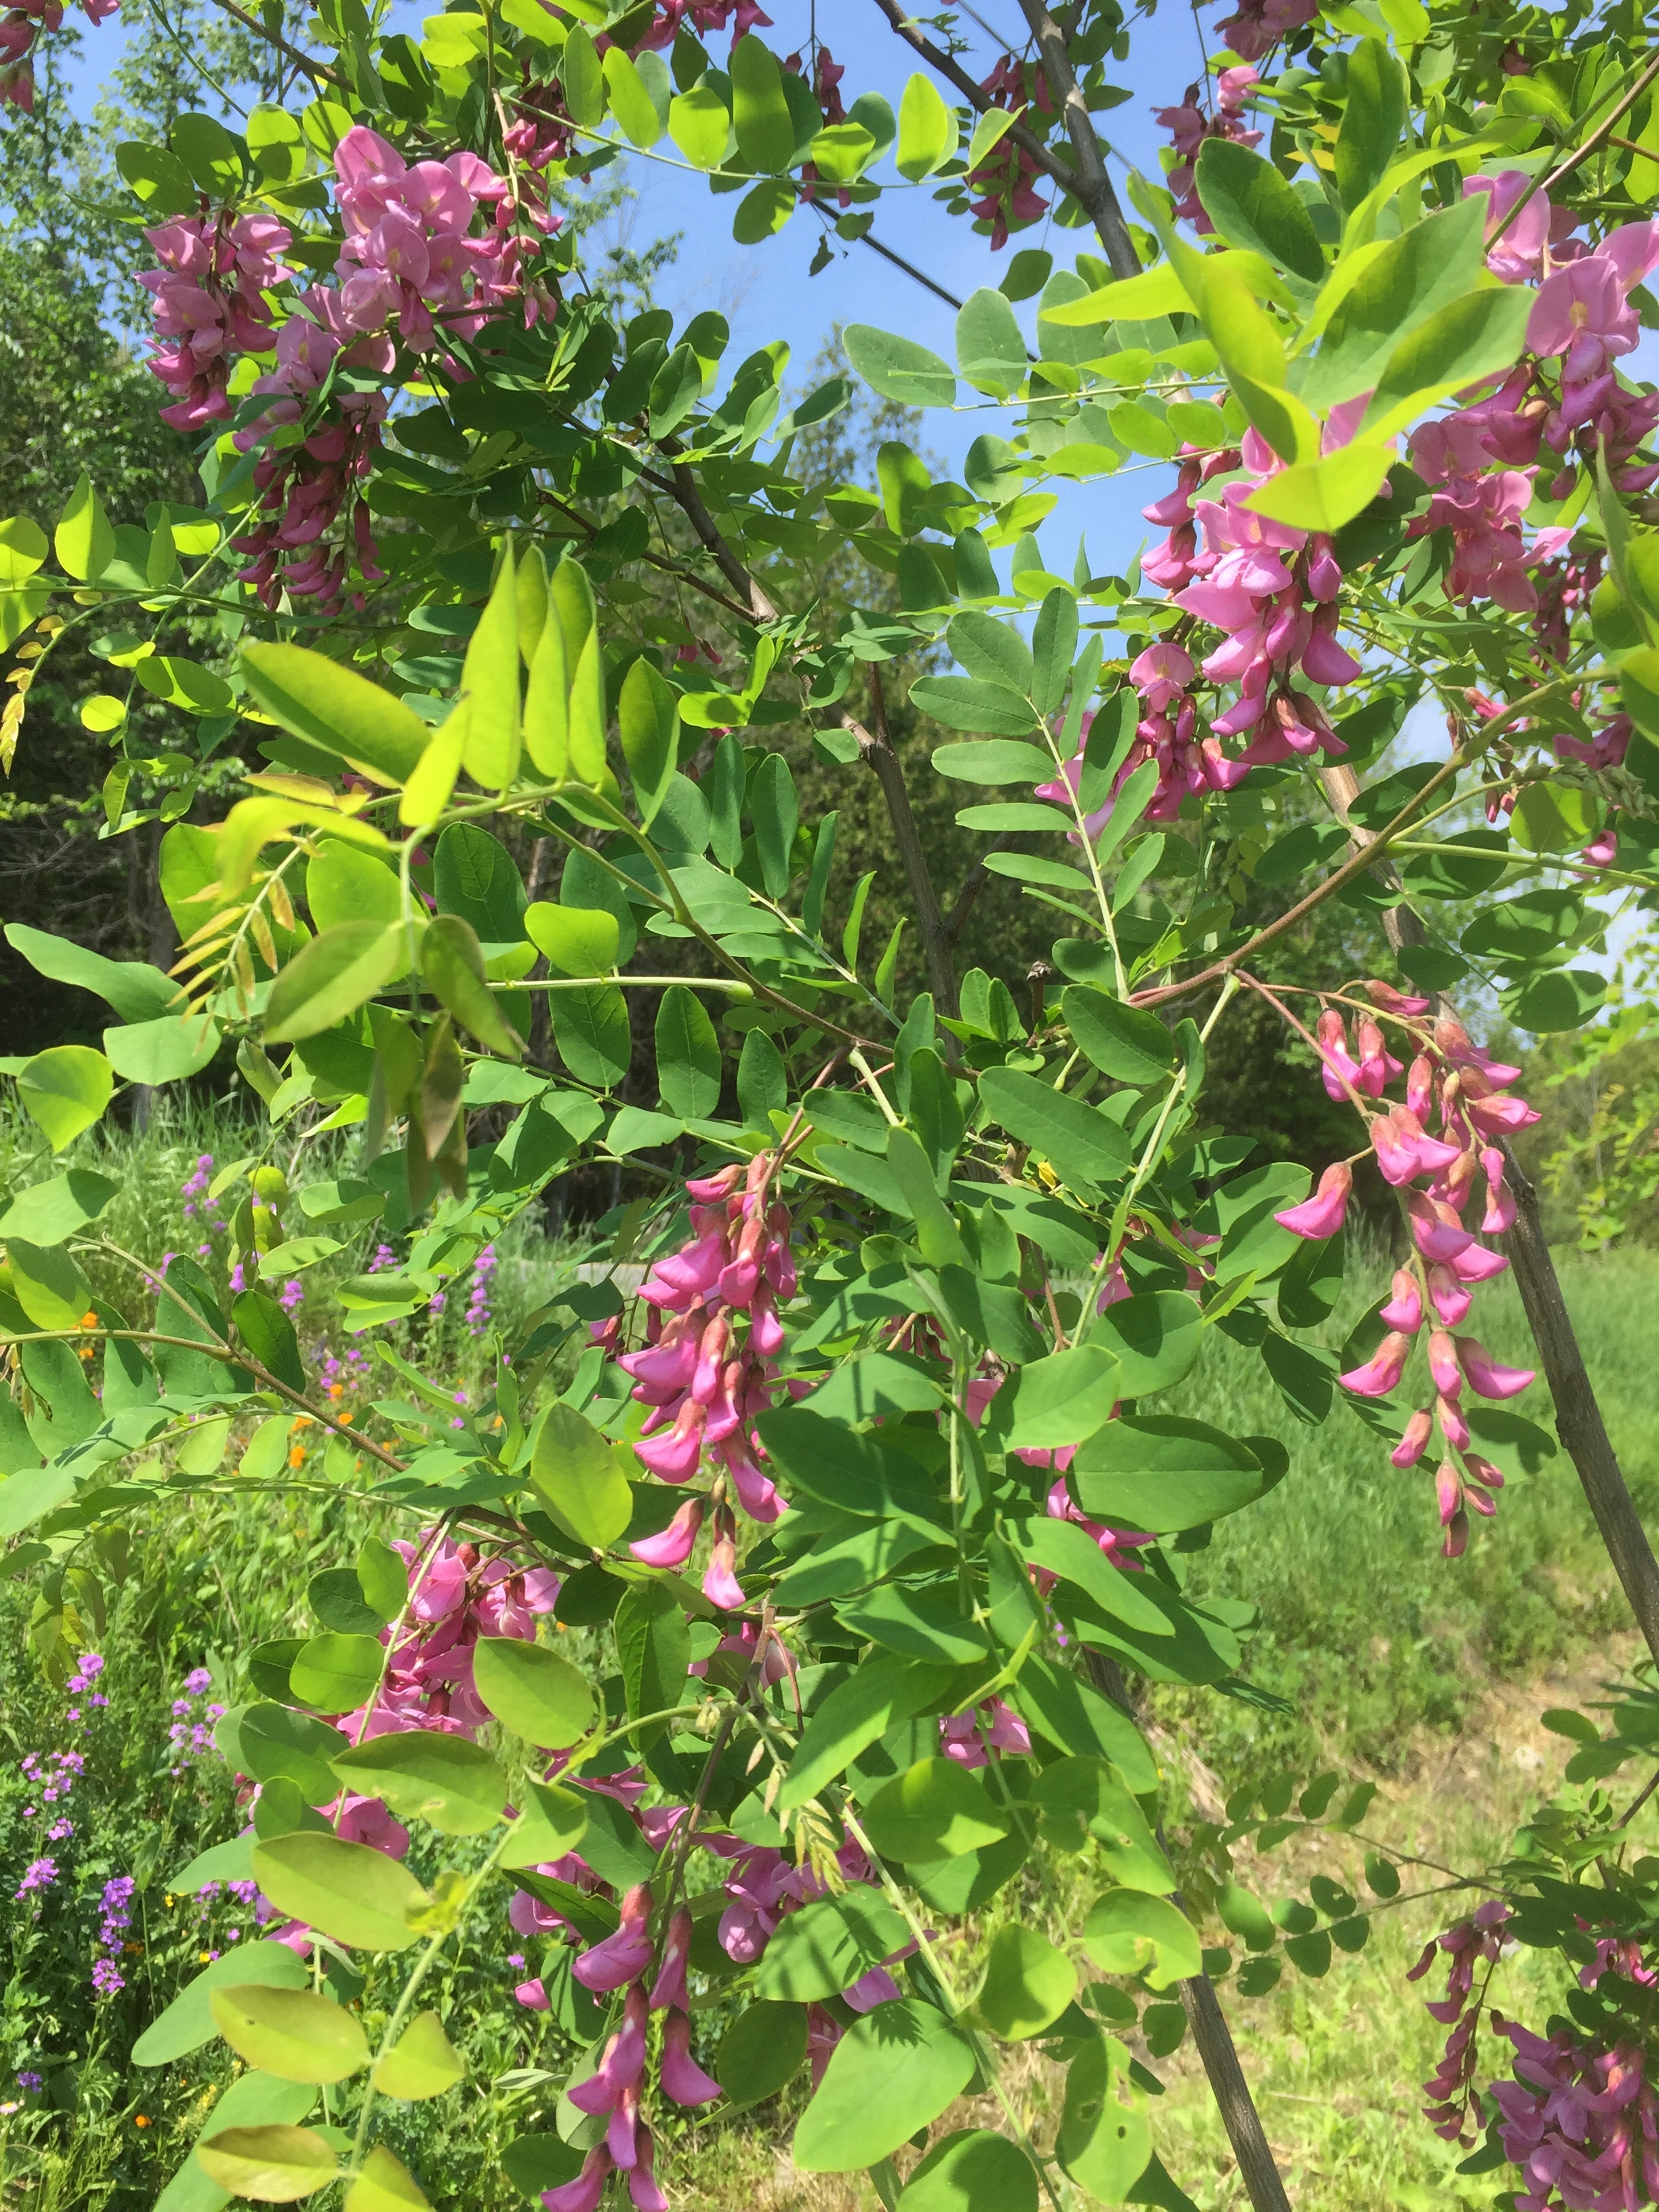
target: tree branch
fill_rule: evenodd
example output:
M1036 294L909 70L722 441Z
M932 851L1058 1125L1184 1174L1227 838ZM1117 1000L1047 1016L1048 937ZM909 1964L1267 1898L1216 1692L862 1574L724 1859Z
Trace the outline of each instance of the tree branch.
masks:
M952 58L925 37L896 0L875 0L875 3L892 28L921 59L959 91L975 112L983 114L996 106L975 81ZM1016 122L1006 133L1006 139L1021 148L1043 173L1069 195L1079 196L1079 182L1071 169L1048 149L1042 141L1023 125Z
M1100 144L1067 51L1066 36L1043 0L1020 0L1022 10L1041 54L1048 85L1066 124L1076 158L1076 173L1067 188L1092 221L1115 276L1120 279L1139 275L1141 267L1107 170Z
M994 837L963 880L945 930L946 942L954 951L976 900L993 874L986 864L991 855L1005 851L1025 851L1024 833L1004 831Z
M252 34L277 49L313 77L339 85L345 82L339 71L333 67L309 55L281 35L270 30L258 19L232 0L215 0L215 3L249 30Z
M1178 1994L1230 2140L1253 2212L1292 2212L1240 2062L1228 2023L1206 1972L1178 1983ZM1122 1670L1116 1662L1103 1653L1085 1647L1085 1668L1095 1686L1134 1718ZM1187 1905L1177 1892L1173 1900L1184 1913ZM1161 1846L1164 1841L1161 1820L1158 1830Z
M921 933L927 969L938 1010L953 1019L960 1012L951 938L944 923L926 857L915 824L901 765L888 730L884 697L878 667L870 665L874 732L842 711L839 715L841 724L858 738L861 757L881 784Z
M672 459L672 493L697 536L728 582L746 603L752 620L763 623L777 619L777 609L757 580L745 567L714 522L705 504L690 469L682 459ZM665 441L665 450L672 453L678 449Z

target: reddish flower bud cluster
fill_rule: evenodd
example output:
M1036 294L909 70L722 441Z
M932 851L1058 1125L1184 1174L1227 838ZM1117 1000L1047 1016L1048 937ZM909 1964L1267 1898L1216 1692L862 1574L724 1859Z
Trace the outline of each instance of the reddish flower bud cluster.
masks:
M1426 1974L1438 1951L1450 1960L1445 1997L1425 2004L1431 2016L1451 2030L1440 2065L1424 2087L1433 2101L1424 2115L1443 2140L1457 2142L1468 2127L1478 2053L1476 2040L1480 2008L1469 2006L1477 1966L1494 1966L1502 1954L1510 1910L1500 1899L1492 1899L1428 1944L1406 1978L1413 1983Z
M1319 11L1317 0L1243 0L1236 12L1216 25L1216 35L1225 40L1231 50L1248 63L1261 59L1280 39L1316 20Z
M988 228L991 251L1000 251L1012 230L1024 228L1047 216L1050 205L1033 189L1039 172L1031 155L1006 135L966 177L967 185L981 193L969 205L976 226ZM1042 65L1034 61L1018 61L1006 52L981 85L992 107L1023 112L1033 108L1042 117L1055 114L1054 100Z
M1222 70L1217 81L1215 112L1206 116L1200 105L1202 88L1196 82L1188 88L1182 105L1155 111L1155 122L1171 134L1176 162L1166 171L1166 183L1176 198L1176 215L1202 234L1212 234L1214 228L1203 206L1194 183L1195 161L1206 138L1217 137L1253 149L1260 143L1263 133L1246 128L1242 119L1245 102L1258 80L1255 68L1248 65Z
M654 1263L638 1295L649 1310L646 1345L617 1361L635 1379L634 1399L651 1408L637 1451L641 1462L665 1482L685 1483L707 1459L715 1477L709 1496L690 1499L664 1533L631 1547L648 1565L680 1566L690 1556L711 1504L716 1540L702 1588L712 1601L729 1610L744 1602L734 1575L737 1527L729 1500L732 1496L752 1519L770 1523L785 1507L759 1462L760 1446L750 1423L772 1403L777 1355L784 1340L776 1306L795 1293L788 1210L769 1194L779 1158L769 1152L685 1187L691 1200L691 1237L680 1249Z
M1501 1234L1516 1218L1498 1139L1538 1120L1537 1112L1510 1091L1520 1073L1474 1046L1460 1024L1449 1016L1427 1024L1428 1003L1372 982L1369 995L1401 1026L1414 1049L1403 1101L1368 1119L1371 1148L1382 1179L1401 1191L1416 1257L1395 1275L1392 1297L1379 1315L1387 1332L1371 1358L1338 1378L1355 1395L1378 1398L1390 1395L1401 1382L1429 1305L1441 1325L1428 1334L1428 1360L1435 1401L1413 1415L1391 1458L1397 1468L1418 1464L1437 1425L1447 1450L1436 1478L1446 1556L1459 1557L1467 1546L1468 1507L1490 1517L1503 1476L1471 1443L1469 1425L1460 1402L1464 1382L1486 1399L1508 1399L1528 1387L1534 1371L1503 1366L1473 1337L1450 1334L1468 1316L1475 1286L1504 1272L1509 1261L1479 1239L1463 1220L1481 1177L1486 1192L1480 1233ZM1372 1016L1361 1015L1352 1055L1342 1012L1332 1006L1321 1014L1316 1035L1326 1086L1332 1097L1382 1101L1386 1086L1403 1072ZM1352 1168L1339 1163L1326 1170L1312 1198L1275 1215L1279 1224L1304 1238L1328 1238L1342 1224L1352 1187ZM1437 1111L1440 1137L1426 1126Z
M64 13L62 0L20 0L0 20L0 106L13 105L27 114L33 112L34 82L31 55L38 33L43 29L53 33L61 27ZM80 0L84 14L95 27L117 12L118 0Z

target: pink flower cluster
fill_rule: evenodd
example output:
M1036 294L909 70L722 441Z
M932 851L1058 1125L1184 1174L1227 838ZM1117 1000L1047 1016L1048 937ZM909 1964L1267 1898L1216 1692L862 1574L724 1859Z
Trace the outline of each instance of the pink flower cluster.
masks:
M34 79L30 57L38 33L43 29L54 33L61 27L64 13L62 0L20 0L0 18L0 107L10 103L27 114L33 110ZM119 0L80 0L89 22L99 25L117 11Z
M659 0L655 21L629 50L635 54L642 51L663 51L671 47L683 26L700 36L731 28L732 43L753 29L772 27L772 19L763 11L757 0ZM614 41L603 33L596 41L601 51Z
M1048 215L1050 204L1033 189L1038 172L1031 155L1006 136L964 179L981 196L969 204L975 223L988 226L991 251L1000 251L1012 230L1026 227ZM1034 107L1039 116L1051 117L1056 112L1045 72L1038 63L1017 60L1006 52L981 85L992 106L1023 112Z
M1524 2184L1513 2196L1518 2212L1629 2212L1659 2197L1659 2102L1645 2076L1645 2052L1633 2039L1605 2048L1561 2033L1545 2039L1494 2014L1494 2024L1514 2047L1513 2081L1492 2084L1491 2094L1500 2112L1500 2134L1506 2156L1523 2172Z
M1243 0L1237 12L1216 24L1216 33L1243 61L1254 63L1262 58L1280 39L1316 20L1319 11L1317 0Z
M1242 118L1245 102L1258 80L1255 67L1246 65L1223 70L1217 81L1214 113L1206 115L1200 104L1204 88L1195 82L1188 88L1182 104L1154 112L1156 123L1171 134L1176 161L1166 173L1166 181L1176 199L1176 215L1202 234L1212 234L1214 228L1196 191L1195 161L1205 139L1216 137L1254 149L1264 134L1246 128Z
M179 216L144 233L162 265L143 274L140 281L152 295L154 325L158 343L147 365L175 396L173 404L161 410L161 419L179 430L196 430L232 416L227 385L235 356L267 351L273 342L272 313L264 292L285 276L276 257L292 243L289 229L270 215L251 214L234 218L228 209L214 216Z
M373 1704L340 1722L356 1741L421 1729L472 1735L490 1718L472 1686L472 1653L480 1637L534 1639L537 1618L552 1612L561 1587L559 1578L546 1568L520 1569L507 1558L487 1559L471 1543L458 1545L432 1531L416 1543L400 1540L393 1544L410 1568L412 1594L402 1627L380 1631L380 1641L391 1648L386 1674Z
M341 281L338 316L343 331L364 336L385 331L395 318L403 343L422 352L435 343L434 312L447 329L474 336L498 305L516 294L520 240L507 228L513 211L508 185L469 150L410 165L383 137L362 125L344 134L333 155L346 239L335 270ZM495 221L483 237L473 238L470 231L480 208L495 202Z
M1361 665L1337 641L1341 574L1329 536L1291 528L1259 515L1243 503L1247 495L1283 465L1253 428L1237 450L1184 451L1176 489L1143 510L1147 519L1165 526L1168 537L1142 563L1143 574L1165 588L1185 614L1224 633L1202 661L1202 674L1214 683L1239 683L1238 698L1204 731L1191 690L1198 672L1179 631L1146 647L1128 672L1145 708L1133 744L1114 781L1114 794L1143 762L1158 762L1160 782L1146 811L1148 821L1172 821L1187 795L1236 788L1252 767L1346 752L1320 703L1292 683L1297 671L1314 684L1336 687L1355 680ZM1080 786L1081 750L1037 795L1066 802ZM1338 410L1327 433L1328 447L1340 444L1347 433L1346 410ZM1111 817L1110 800L1085 823L1091 839ZM1199 496L1209 478L1224 473L1230 477L1216 499ZM1244 750L1230 756L1220 740L1252 733Z
M1482 1397L1501 1400L1516 1395L1534 1380L1534 1371L1503 1366L1473 1337L1450 1334L1467 1319L1475 1286L1504 1272L1508 1260L1480 1240L1463 1220L1482 1177L1486 1194L1479 1232L1498 1235L1513 1225L1516 1204L1506 1188L1501 1139L1538 1120L1537 1112L1510 1091L1521 1071L1492 1060L1450 1016L1427 1024L1428 1004L1375 982L1366 987L1373 1001L1402 1030L1414 1055L1407 1069L1389 1051L1375 1018L1361 1013L1352 1053L1344 1014L1331 1006L1320 1015L1316 1036L1327 1091L1365 1112L1371 1152L1384 1180L1400 1193L1414 1250L1411 1266L1398 1271L1380 1317L1388 1331L1371 1358L1338 1378L1355 1395L1384 1398L1398 1387L1429 1307L1439 1323L1428 1335L1428 1363L1434 1401L1413 1413L1390 1459L1400 1468L1419 1463L1437 1425L1445 1449L1437 1479L1446 1557L1459 1557L1468 1544L1467 1507L1490 1516L1502 1474L1471 1446L1469 1425L1460 1403L1464 1382ZM1343 1224L1352 1186L1352 1166L1340 1162L1326 1170L1314 1196L1274 1218L1297 1236L1328 1238ZM1375 1115L1367 1109L1403 1072L1406 1097ZM1440 1135L1431 1134L1428 1123L1437 1114Z
M745 1602L735 1577L737 1524L730 1499L759 1522L775 1521L785 1505L758 1462L759 1444L750 1424L772 1401L777 1355L785 1340L776 1307L793 1295L796 1283L788 1212L769 1194L779 1156L769 1151L685 1186L691 1200L691 1237L681 1249L654 1263L638 1295L649 1310L646 1344L617 1362L635 1380L633 1397L650 1408L636 1451L643 1464L665 1482L684 1484L707 1460L714 1476L710 1492L690 1497L663 1533L632 1545L635 1554L650 1566L679 1567L689 1559L712 1504L715 1542L702 1587L712 1602L730 1610Z
M1623 225L1595 247L1572 236L1573 214L1554 207L1521 171L1468 179L1464 193L1487 198L1488 266L1507 283L1540 285L1527 328L1527 353L1492 393L1417 430L1412 441L1413 465L1436 490L1427 511L1410 525L1410 535L1450 529L1455 550L1444 589L1455 600L1490 598L1510 611L1530 611L1539 604L1520 527L1545 453L1561 465L1546 489L1558 501L1573 489L1570 460L1603 453L1616 487L1638 493L1659 479L1659 464L1632 465L1632 457L1659 422L1659 395L1626 391L1619 382L1614 362L1636 348L1640 326L1627 295L1659 262L1659 226L1650 222ZM1534 556L1559 552L1565 532L1540 532ZM1520 207L1501 240L1493 234Z

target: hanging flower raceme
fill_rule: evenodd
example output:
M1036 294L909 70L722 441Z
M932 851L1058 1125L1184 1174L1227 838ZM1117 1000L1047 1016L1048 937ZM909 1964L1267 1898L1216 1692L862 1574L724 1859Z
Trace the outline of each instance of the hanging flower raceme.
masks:
M684 1565L712 1506L715 1550L703 1586L711 1601L729 1609L744 1602L735 1576L736 1528L730 1501L762 1523L775 1521L785 1504L760 1464L761 1449L751 1424L773 1402L776 1356L784 1340L777 1306L795 1294L788 1210L770 1194L778 1155L769 1152L686 1186L691 1201L690 1240L677 1251L654 1263L638 1295L649 1310L646 1344L617 1362L635 1379L634 1399L650 1408L636 1451L642 1463L665 1482L686 1483L705 1465L714 1478L708 1497L690 1500L661 1535L632 1547L648 1565Z
M1176 200L1176 215L1202 234L1212 234L1214 228L1203 206L1194 183L1195 161L1206 138L1217 137L1254 149L1264 134L1247 128L1243 120L1244 104L1258 80L1255 68L1248 65L1223 70L1216 81L1214 111L1207 115L1200 105L1203 89L1198 82L1188 86L1182 104L1155 112L1155 122L1171 135L1175 161L1166 172L1166 182Z
M1400 1386L1426 1317L1432 1316L1427 1357L1433 1401L1413 1413L1390 1457L1396 1468L1416 1466L1438 1429L1446 1449L1436 1477L1445 1556L1456 1557L1467 1547L1469 1509L1490 1518L1503 1474L1474 1449L1462 1401L1465 1383L1477 1397L1504 1401L1528 1388L1534 1373L1495 1362L1477 1337L1459 1334L1479 1285L1504 1273L1509 1262L1479 1237L1503 1232L1516 1218L1499 1139L1536 1121L1538 1113L1511 1091L1520 1069L1494 1060L1449 1016L1428 1022L1429 1004L1375 981L1365 988L1376 1008L1398 1025L1414 1054L1407 1068L1389 1051L1376 1019L1361 1012L1352 1046L1343 1009L1328 1006L1319 1017L1316 1036L1326 1088L1334 1098L1378 1102L1387 1111L1366 1115L1371 1151L1383 1180L1400 1192L1414 1253L1411 1266L1398 1271L1379 1317L1386 1332L1372 1357L1339 1376L1343 1386L1358 1397L1387 1398ZM1342 1226L1352 1187L1352 1164L1338 1163L1325 1170L1313 1197L1274 1216L1296 1236L1323 1240ZM1404 1073L1405 1100L1387 1102L1385 1091ZM1485 1202L1476 1228L1464 1219L1480 1189Z
M1006 135L963 179L970 191L980 194L969 203L975 228L988 232L991 251L1000 251L1012 230L1023 228L1048 215L1050 204L1034 190L1038 170L1032 155ZM1045 72L1039 63L1016 60L1006 52L980 87L992 107L1020 111L1034 106L1042 115L1051 116L1055 109Z
M1115 778L1111 801L1087 818L1091 840L1109 818L1117 790L1146 761L1156 761L1160 780L1145 813L1149 822L1173 821L1188 796L1235 788L1255 766L1343 756L1347 750L1320 702L1294 682L1297 674L1320 686L1340 687L1357 678L1361 665L1337 640L1341 571L1329 536L1276 523L1245 505L1246 497L1284 465L1253 428L1237 448L1183 450L1176 489L1142 511L1168 535L1142 562L1142 571L1191 619L1142 650L1127 672L1144 708L1133 744ZM1237 697L1204 725L1192 690L1200 672L1211 684L1238 686ZM1066 803L1080 787L1081 751L1039 794ZM1350 410L1339 409L1326 430L1327 450L1340 445L1351 433ZM1199 623L1221 631L1220 641L1206 651L1189 635ZM1227 477L1216 497L1203 497L1205 486L1216 477ZM1243 750L1230 754L1222 741L1247 737Z
M1659 396L1621 386L1615 364L1637 345L1640 328L1628 295L1659 262L1659 229L1651 222L1625 224L1595 246L1571 236L1577 218L1554 206L1522 172L1468 179L1464 196L1486 198L1490 270L1507 283L1539 286L1527 328L1527 352L1493 391L1419 428L1412 439L1412 465L1435 492L1426 510L1409 525L1408 536L1449 530L1455 553L1443 585L1449 597L1467 602L1487 598L1510 611L1531 611L1540 600L1528 567L1560 551L1571 532L1547 529L1528 550L1521 527L1540 465L1553 456L1557 465L1543 489L1553 501L1566 499L1577 483L1571 464L1602 454L1617 489L1638 493L1659 479L1659 464L1632 459L1659 422Z
M1456 2142L1467 2130L1478 2059L1479 2005L1470 2006L1477 1967L1496 1966L1504 1948L1510 1909L1499 1899L1489 1899L1470 1917L1458 1923L1427 1944L1406 1978L1414 1982L1423 1978L1440 1953L1449 1960L1445 1996L1425 2002L1431 2017L1451 2030L1440 2064L1424 2087L1433 2101L1424 2112L1437 2136Z

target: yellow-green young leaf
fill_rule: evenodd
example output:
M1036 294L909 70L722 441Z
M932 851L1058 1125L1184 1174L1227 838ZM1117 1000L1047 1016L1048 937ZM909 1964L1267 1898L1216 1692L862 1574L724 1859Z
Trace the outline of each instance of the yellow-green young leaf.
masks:
M558 974L567 976L607 976L614 971L619 956L620 927L616 916L606 910L568 908L538 900L526 908L523 922L528 937Z
M1203 1966L1198 1933L1185 1915L1167 1898L1124 1888L1108 1892L1095 1904L1085 1923L1081 1938L1090 1959L1103 1972L1118 1974L1146 1972L1150 1986L1164 1990L1179 1980L1198 1975Z
M1321 423L1300 399L1287 390L1261 385L1236 370L1230 376L1232 390L1253 425L1282 459L1291 463L1316 461L1319 457L1322 435Z
M508 1870L533 1868L556 1859L578 1848L586 1830L589 1812L582 1793L555 1785L545 1785L532 1782L526 1784L529 1796L497 1856L497 1865Z
M440 914L428 926L420 944L422 976L448 1012L487 1048L515 1059L522 1054L524 1041L504 1018L489 988L482 950L471 926L462 916Z
M1289 526L1333 533L1367 507L1382 486L1395 456L1390 447L1370 441L1345 446L1317 460L1298 463L1273 475L1247 496L1243 503L1256 512Z
M274 2124L258 2127L228 2129L198 2143L195 2154L211 2180L228 2193L268 2203L294 2203L316 2192L333 2179L337 2171L336 2152L320 2130L289 2124Z
M351 763L373 780L392 786L403 784L430 741L430 729L402 700L321 654L297 646L256 641L244 645L240 654L248 686L261 707L294 733Z
M717 92L705 82L675 97L670 104L668 128L671 137L694 167L710 171L721 165L732 129L729 111Z
M580 1412L562 1401L556 1401L538 1427L531 1466L531 1483L556 1520L587 1549L601 1551L622 1535L633 1515L633 1495L612 1446Z
M379 2092L402 2100L420 2100L441 2095L465 2076L465 2063L447 2037L437 2012L429 2010L419 2014L410 2024L396 2045L375 2063L371 2080Z
M307 865L305 880L305 897L319 932L349 921L367 921L386 924L399 921L403 910L398 872L383 860L342 840L325 837Z
M429 1902L427 1893L404 1865L368 1847L329 1834L301 1830L255 1845L252 1871L263 1893L280 1911L304 1921L348 1946L374 1950L400 1950L417 1941L416 1931L406 1923L405 1913L424 1908Z
M560 85L567 110L576 125L591 130L602 122L605 111L605 81L602 64L591 34L579 24L569 30L562 51L559 69Z
M490 1713L520 1737L545 1750L565 1749L580 1739L592 1723L594 1706L592 1687L579 1669L551 1650L515 1638L481 1638L473 1648L474 1689Z
M0 520L0 586L17 585L40 568L47 556L48 546L45 533L34 521L26 516Z
M119 727L126 717L126 706L123 701L109 694L95 694L82 702L79 713L82 726L96 733L106 733Z
M1039 307L1039 319L1067 327L1088 327L1120 319L1144 319L1179 312L1191 312L1192 302L1173 264L1165 262L1137 276L1116 281L1076 300Z
M53 1047L31 1059L17 1075L19 1097L27 1112L46 1135L54 1152L59 1152L101 1117L113 1092L113 1070L104 1054L83 1046Z
M366 920L339 923L312 940L278 973L268 1002L264 1036L266 1042L297 1042L331 1028L368 1001L400 972L405 956L405 933L401 925Z
M547 611L547 572L540 547L532 543L517 560L515 591L518 642L520 656L526 670L530 667Z
M428 829L437 823L448 805L467 745L470 702L463 700L449 713L407 779L399 804L398 820L406 827Z
M1624 655L1617 664L1624 708L1639 729L1650 738L1659 741L1659 648L1644 645Z
M247 2063L282 2079L321 2085L344 2080L369 2063L369 2049L360 2022L331 1999L311 1990L248 1984L212 1990L209 2004L222 2038Z
M334 1772L349 1789L382 1799L397 1814L424 1820L444 1834L483 1834L500 1821L507 1800L507 1781L500 1767L480 1746L463 1737L416 1729L384 1734L343 1752L332 1762Z
M556 569L549 586L546 614L531 663L523 717L523 743L536 767L550 780L562 780L568 772L569 744L568 676L563 625L554 590L560 570Z
M506 790L517 773L520 744L520 714L515 568L511 539L504 546L501 566L491 595L470 641L463 665L460 690L467 708L462 763L476 782L488 789Z
M745 165L756 173L776 174L789 168L794 153L796 131L783 89L780 64L759 39L747 33L732 46L729 62L738 146Z
M90 580L100 574L115 555L114 531L85 471L82 471L54 533L54 546L58 562L67 574L82 581Z
M665 123L635 63L623 48L612 45L603 57L603 70L611 109L630 142L640 149L653 147L663 133Z
M993 1940L984 1979L975 2008L983 2023L1002 2040L1017 2040L1038 2034L1060 2015L1076 1995L1077 1975L1071 1960L1042 1934L1016 1923L1001 1928Z
M429 2203L406 2167L383 2145L376 2145L346 2192L343 2212L423 2212Z
M60 1246L38 1246L16 1236L7 1239L6 1250L14 1294L28 1318L43 1330L75 1329L91 1309L92 1297L89 1283L71 1255Z
M585 571L574 559L565 558L554 571L550 582L550 598L562 631L568 692L568 752L563 771L580 782L598 786L603 780L605 764L605 708L603 667L592 586Z
M896 164L902 174L915 183L933 173L955 154L959 135L956 114L944 100L929 77L919 72L909 76L901 104Z
M1194 295L1204 326L1231 379L1236 373L1262 386L1275 390L1284 386L1285 368L1285 350L1277 328L1258 303L1241 274L1219 261L1182 250L1176 265L1190 293L1195 279L1200 289Z

